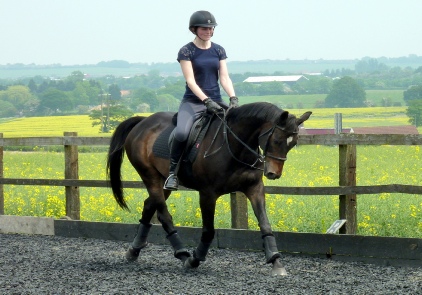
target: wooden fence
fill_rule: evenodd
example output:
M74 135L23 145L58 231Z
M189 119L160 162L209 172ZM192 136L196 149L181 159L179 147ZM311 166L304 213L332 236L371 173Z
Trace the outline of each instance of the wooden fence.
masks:
M65 132L63 137L2 138L4 134L0 133L0 215L4 213L4 198L3 185L65 186L66 195L66 216L79 221L80 214L79 187L108 187L107 180L78 180L78 146L108 146L110 137L78 137L76 132ZM361 186L356 186L356 161L357 157L356 150L356 145L422 145L422 135L405 135L341 134L334 135L300 135L298 145L322 145L339 146L339 187L290 187L266 186L266 194L307 195L339 195L339 220L347 220L339 232L343 234L355 234L357 229L357 195L362 194L396 193L417 194L422 194L422 186L396 184ZM28 179L4 178L3 167L4 146L52 146L64 146L65 160L65 179ZM230 194L231 206L232 228L243 229L248 228L247 201L243 194L237 192ZM124 181L122 185L126 188L146 188L141 181Z

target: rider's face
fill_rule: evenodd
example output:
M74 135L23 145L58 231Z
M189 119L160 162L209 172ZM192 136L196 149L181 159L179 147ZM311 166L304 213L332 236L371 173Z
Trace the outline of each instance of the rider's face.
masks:
M214 28L212 27L198 27L196 32L199 38L206 41L207 40L211 39L212 35L213 37Z

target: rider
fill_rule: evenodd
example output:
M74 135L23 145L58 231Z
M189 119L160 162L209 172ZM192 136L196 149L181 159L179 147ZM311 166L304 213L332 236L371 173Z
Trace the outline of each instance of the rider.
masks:
M189 133L194 121L200 117L207 110L215 114L223 109L220 105L228 106L222 99L218 82L219 79L222 87L230 98L230 108L238 107L238 99L235 95L234 88L228 72L226 61L227 56L223 47L210 41L217 23L213 15L207 11L195 11L190 18L189 29L196 37L193 41L183 46L179 51L177 60L180 64L186 83L185 93L179 107L175 135L170 150L170 163L169 176L164 185L164 189L171 190L178 190L178 181L176 168L184 150Z

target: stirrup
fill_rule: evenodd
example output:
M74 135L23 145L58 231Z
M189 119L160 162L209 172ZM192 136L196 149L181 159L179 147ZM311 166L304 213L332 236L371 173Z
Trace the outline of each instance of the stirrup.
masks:
M178 179L176 175L172 174L170 174L168 178L166 180L164 184L163 189L168 190L169 190L173 191L178 190Z

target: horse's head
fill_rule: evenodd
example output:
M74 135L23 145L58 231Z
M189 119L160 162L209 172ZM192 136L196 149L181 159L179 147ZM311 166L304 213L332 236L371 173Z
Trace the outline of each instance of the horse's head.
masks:
M267 178L272 180L280 178L282 174L284 163L287 159L287 153L297 144L299 128L300 125L309 118L312 112L305 112L299 119L285 111L284 110L275 122L267 123L261 134L259 136L259 144L265 158L264 174Z

